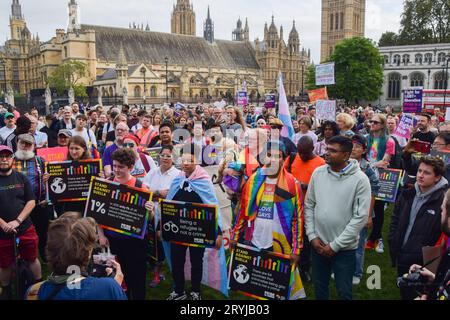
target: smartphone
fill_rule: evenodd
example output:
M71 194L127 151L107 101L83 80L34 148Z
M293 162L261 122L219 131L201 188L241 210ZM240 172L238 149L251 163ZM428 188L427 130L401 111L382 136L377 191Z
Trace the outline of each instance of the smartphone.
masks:
M413 141L413 145L415 150L423 154L429 154L431 150L431 144L427 142L420 141L416 140L418 141Z

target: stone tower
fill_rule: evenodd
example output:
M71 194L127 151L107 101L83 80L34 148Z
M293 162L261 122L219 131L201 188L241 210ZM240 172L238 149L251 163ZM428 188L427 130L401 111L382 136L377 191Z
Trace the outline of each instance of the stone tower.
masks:
M196 36L196 24L195 13L193 9L193 5L191 4L189 0L177 0L177 4L173 8L171 23L171 32L177 34Z
M22 11L21 6L19 2L19 0L13 0L11 7L10 26L11 39L14 40L19 40L23 39L24 32L22 31L29 30L26 28L26 24L23 14L22 16Z
M322 0L322 11L321 60L323 63L334 51L335 46L342 40L357 37L363 37L365 29L365 14L366 0Z
M242 22L240 18L239 18L237 22L236 28L233 30L232 35L232 40L235 41L243 41L244 39L244 30L242 26Z
M210 13L210 9L208 5L207 19L204 25L204 39L208 41L209 43L213 43L214 41L214 24L211 18Z
M67 32L73 32L79 30L80 30L79 12L78 7L76 0L70 0L70 1L68 5L69 9L69 20Z

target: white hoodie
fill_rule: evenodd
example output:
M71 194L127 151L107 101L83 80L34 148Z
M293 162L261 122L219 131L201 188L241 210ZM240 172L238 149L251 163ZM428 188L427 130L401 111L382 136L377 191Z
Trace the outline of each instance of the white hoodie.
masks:
M360 232L367 222L368 218L371 199L371 189L369 180L366 175L362 172L356 160L350 160L349 166L339 173L332 171L329 165L323 166L315 170L313 174L309 185L304 208L304 212L306 229L306 233L310 241L318 237L326 244L329 244L334 252L357 249L358 245Z

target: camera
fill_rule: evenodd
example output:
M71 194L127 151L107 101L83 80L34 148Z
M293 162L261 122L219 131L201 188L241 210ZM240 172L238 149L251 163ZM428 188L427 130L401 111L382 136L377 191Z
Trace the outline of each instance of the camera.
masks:
M397 286L400 288L408 288L416 290L417 292L424 293L428 280L427 278L421 275L421 271L420 269L412 273L397 278Z
M111 261L116 261L115 256L111 254L109 246L106 252L103 247L101 252L93 255L93 262L89 274L94 277L100 278L105 277L109 277L114 278L116 275L116 271L113 266ZM114 271L108 275L106 271L107 267Z

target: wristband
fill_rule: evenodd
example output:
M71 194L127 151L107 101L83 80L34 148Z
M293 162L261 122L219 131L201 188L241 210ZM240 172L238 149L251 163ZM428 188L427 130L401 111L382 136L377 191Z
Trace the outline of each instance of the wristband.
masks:
M20 218L16 218L15 221L16 221L20 224L19 225L23 223L23 222Z

